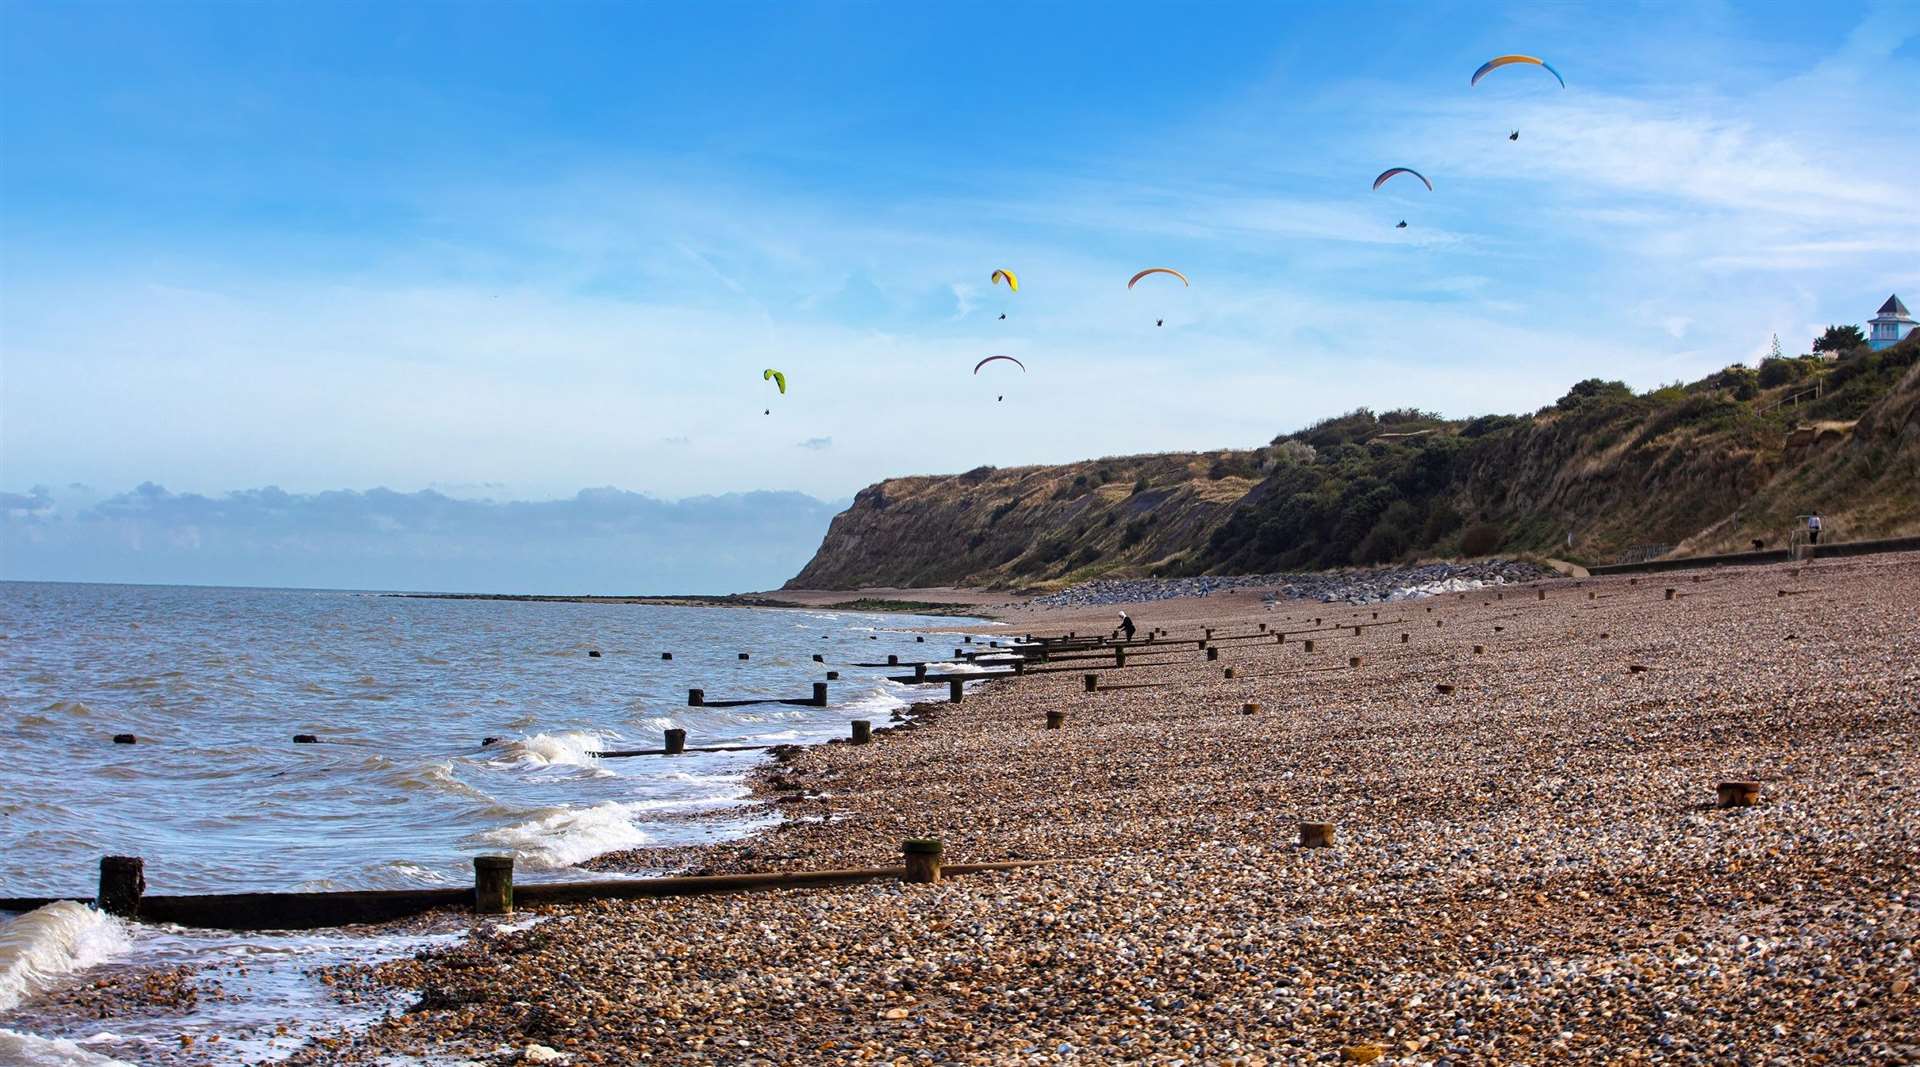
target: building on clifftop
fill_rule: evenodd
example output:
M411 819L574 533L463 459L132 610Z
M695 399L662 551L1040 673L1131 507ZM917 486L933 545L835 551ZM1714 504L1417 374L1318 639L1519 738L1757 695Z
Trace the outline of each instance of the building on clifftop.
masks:
M1920 327L1896 295L1891 295L1870 321L1869 347L1876 351L1888 348L1902 341Z

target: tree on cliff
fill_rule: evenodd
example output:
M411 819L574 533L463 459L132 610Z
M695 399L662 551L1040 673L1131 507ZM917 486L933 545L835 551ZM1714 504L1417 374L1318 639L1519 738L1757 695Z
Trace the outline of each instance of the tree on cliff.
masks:
M1832 352L1837 354L1848 352L1868 345L1868 338L1858 325L1830 325L1813 344L1812 349L1814 353Z

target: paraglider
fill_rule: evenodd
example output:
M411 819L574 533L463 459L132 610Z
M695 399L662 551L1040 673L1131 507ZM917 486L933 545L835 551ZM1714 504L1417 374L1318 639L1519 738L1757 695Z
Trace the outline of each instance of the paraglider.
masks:
M786 377L783 372L770 368L763 370L763 381L772 381L776 384L779 394L784 395L786 391ZM770 408L763 410L763 414L770 415Z
M1002 355L994 355L981 360L973 367L973 374L977 376L984 367L991 363L998 361L1004 361L1009 362L1020 368L1023 373L1027 370L1020 360L1013 357ZM1004 401L1004 394L996 397L996 402Z
M1397 175L1404 174L1410 175L1424 184L1429 191L1433 191L1433 185L1425 176L1410 168L1404 167L1394 167L1382 172L1377 176L1372 185L1373 190L1377 190L1390 179Z
M1519 130L1515 130L1510 133L1508 139L1511 141L1517 141L1519 136Z
M991 276L990 284L996 285L1003 283L1007 286L1010 292L1017 293L1019 289L1019 282L1016 274L1010 270L1003 268L995 270ZM999 314L998 319L1003 321L1008 317L1004 311Z
M1404 229L1408 227L1408 223L1403 219L1397 224L1396 229Z
M1488 61L1475 71L1470 82L1470 86L1475 86L1490 72L1501 67L1514 64L1527 64L1539 66L1554 76L1562 88L1567 87L1564 78L1549 64L1540 58L1518 54L1498 56Z
M1171 268L1157 267L1143 270L1135 274L1129 281L1127 285L1129 290L1133 289L1138 282L1149 275L1165 273L1179 279L1185 287L1190 287L1190 282L1184 274ZM1164 318L1156 319L1156 328L1164 325Z

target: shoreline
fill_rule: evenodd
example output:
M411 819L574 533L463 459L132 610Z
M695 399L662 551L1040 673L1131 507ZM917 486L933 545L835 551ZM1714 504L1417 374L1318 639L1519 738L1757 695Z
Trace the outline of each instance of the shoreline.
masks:
M949 862L1058 857L1078 862L927 886L896 885L543 908L532 931L495 936L480 922L466 944L419 959L333 970L347 989L421 990L420 1008L290 1062L370 1062L389 1052L482 1057L541 1044L581 1061L808 1063L930 1052L961 1063L1151 1059L1278 1064L1351 1055L1389 1063L1528 1059L1897 1058L1920 1054L1911 945L1920 937L1920 893L1910 821L1917 790L1913 664L1920 656L1920 554L1810 565L1544 583L1366 607L1294 602L1271 612L1252 594L1140 605L1136 618L1182 635L1270 626L1408 620L1302 644L1224 643L1217 663L1194 647L1112 679L1155 687L1082 693L1078 669L972 686L959 706L923 701L871 745L818 744L755 769L749 784L782 821L743 838L679 850L705 873L857 866L896 861L903 837L941 836ZM1715 781L1760 779L1762 807L1716 812ZM1112 610L1052 611L1032 629L1106 631ZM1294 826L1309 818L1337 825L1334 849L1299 849ZM592 860L663 866L660 849ZM1043 730L1042 710L1067 710L1065 730Z

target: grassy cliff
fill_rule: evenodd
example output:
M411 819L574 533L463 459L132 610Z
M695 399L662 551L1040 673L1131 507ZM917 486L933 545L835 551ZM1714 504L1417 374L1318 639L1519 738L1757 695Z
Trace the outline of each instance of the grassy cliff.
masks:
M1699 381L1638 394L1619 383L1590 378L1538 413L1449 420L1418 411L1350 412L1251 450L1109 458L1059 466L978 470L959 475L894 479L867 488L834 522L818 553L790 585L797 588L936 585L1053 586L1100 576L1263 572L1385 563L1426 557L1528 552L1594 563L1651 555L1785 544L1800 514L1819 510L1836 540L1920 532L1920 338L1829 364L1811 359L1769 360L1759 368L1731 367Z

